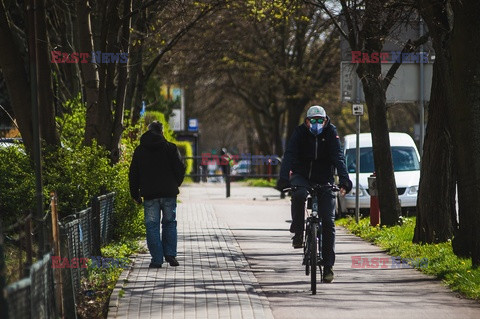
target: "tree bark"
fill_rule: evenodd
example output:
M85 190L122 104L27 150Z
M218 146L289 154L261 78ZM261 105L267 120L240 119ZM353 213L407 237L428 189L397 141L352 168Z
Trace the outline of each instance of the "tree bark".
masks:
M398 220L401 213L401 208L396 187L389 137L389 132L386 113L386 91L389 84L385 84L381 71L381 63L369 63L365 64L358 64L357 73L362 82L369 116L369 121L372 138L374 161L377 178L378 195L381 214L381 225L392 226L398 224ZM365 10L365 17L363 21L363 35L365 52L369 53L382 51L385 34L384 26L391 21L382 21L382 16L378 14L383 8L382 1L371 1L366 3ZM353 48L357 46L350 44Z
M381 225L392 226L397 225L401 210L396 187L391 151L386 113L386 90L383 86L381 75L381 68L380 64L371 64L366 67L358 69L359 75L362 80L366 103L368 109L370 129L372 137L372 142L377 185L378 193L379 205L381 213ZM373 50L373 52L380 52L382 48Z
M86 116L85 139L85 144L90 144L92 140L98 136L99 132L98 124L99 120L98 118L99 82L99 76L96 64L92 63L81 63L81 73L83 81L86 104ZM83 0L76 0L77 18L78 43L80 52L86 52L90 53L94 51L90 15L91 11L90 2Z
M54 101L50 63L49 45L46 26L46 17L44 0L37 0L37 7L35 11L36 19L37 51L37 71L38 93L39 118L40 122L41 138L49 145L60 146L60 138L56 128Z
M433 1L422 0L420 4L420 13L427 24L432 40L436 56L433 69L432 85L428 110L428 125L426 131L421 167L421 173L417 204L417 216L413 243L434 243L445 242L453 237L453 225L456 225L455 202L455 169L453 143L449 116L445 116L452 107L452 93L449 85L450 59L448 49L451 32L449 21L448 12L443 0Z
M480 52L480 18L480 2L475 0L453 1L454 23L451 46L452 68L451 82L454 96L453 105L449 117L453 123L453 135L458 176L458 188L460 228L454 239L454 250L458 255L465 256L471 255L473 266L480 266L480 210L480 89L480 63L478 59L478 52Z
M32 155L33 138L31 118L31 99L30 88L27 74L25 71L24 62L21 56L19 48L15 45L16 43L8 22L3 1L0 1L0 66L5 80L11 103L23 141L28 153Z
M119 145L122 133L124 129L123 124L126 91L128 80L128 73L129 63L125 64L118 63L118 76L117 93L115 107L113 128L112 137L112 142L110 146L111 152L111 158L113 162L117 163L120 157ZM130 35L130 18L124 20L122 24L122 29L119 42L120 48L120 52L128 52ZM127 16L131 12L132 0L123 0L123 16Z

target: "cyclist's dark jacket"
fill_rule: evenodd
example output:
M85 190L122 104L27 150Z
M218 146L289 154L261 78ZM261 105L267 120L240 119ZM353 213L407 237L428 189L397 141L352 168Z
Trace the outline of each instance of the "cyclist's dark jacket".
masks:
M327 121L321 134L316 136L312 134L305 123L296 127L288 143L282 162L280 174L280 178L288 181L290 170L294 174L298 174L304 177L311 182L320 184L333 183L334 168L336 168L339 178L339 184L345 186L347 192L351 190L352 184L349 178L345 163L345 159L341 148L338 134L335 126L330 123L330 119L327 116Z
M175 144L166 141L162 135L156 134L151 131L146 131L141 137L139 146L135 149L130 167L129 173L130 191L132 198L137 199L141 196L146 200L167 197L176 197L179 191L178 187L182 184L185 173L185 167L180 158L180 155Z

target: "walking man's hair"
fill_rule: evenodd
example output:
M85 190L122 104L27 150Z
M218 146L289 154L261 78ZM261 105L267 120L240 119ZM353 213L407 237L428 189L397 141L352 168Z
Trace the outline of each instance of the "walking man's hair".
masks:
M161 135L163 134L163 124L158 121L154 121L148 125L148 130L152 131L154 133Z

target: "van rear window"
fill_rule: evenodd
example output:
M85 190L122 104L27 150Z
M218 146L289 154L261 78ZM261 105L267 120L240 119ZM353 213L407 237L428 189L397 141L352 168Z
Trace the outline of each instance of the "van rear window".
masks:
M405 171L412 171L420 169L420 164L414 148L412 147L395 146L391 148L394 167L394 172ZM374 170L373 150L370 146L365 148L360 148L360 173L372 173ZM347 168L349 173L355 173L356 169L356 149L347 149L345 155Z

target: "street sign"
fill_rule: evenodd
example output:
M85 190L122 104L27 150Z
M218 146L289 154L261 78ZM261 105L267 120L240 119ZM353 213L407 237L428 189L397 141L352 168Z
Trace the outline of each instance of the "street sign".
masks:
M419 101L421 96L420 73L420 63L404 63L399 68L387 89L386 96L387 103L409 103ZM355 71L355 63L341 61L341 75L340 79L341 93L341 98L342 102L365 102L363 91L363 87ZM423 96L426 101L430 100L431 82L433 71L433 63L428 63L423 64L424 71ZM393 63L389 62L385 63L381 63L381 68L382 76L385 76ZM357 90L357 84L360 85L360 90ZM357 92L361 95L357 98Z
M198 119L194 118L190 118L188 121L188 131L193 132L197 132L198 130Z
M364 104L354 104L352 105L352 109L353 115L363 116L362 115L364 114L363 105Z

